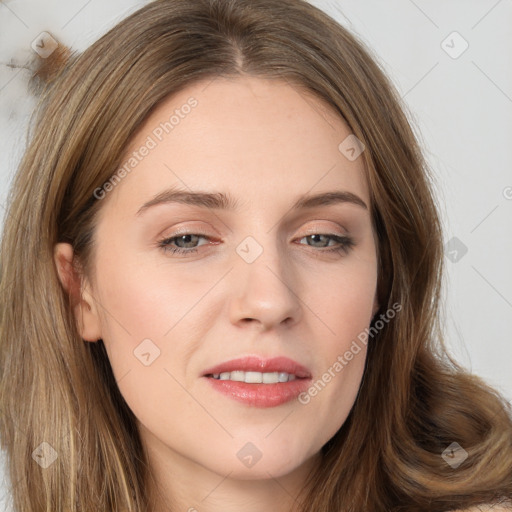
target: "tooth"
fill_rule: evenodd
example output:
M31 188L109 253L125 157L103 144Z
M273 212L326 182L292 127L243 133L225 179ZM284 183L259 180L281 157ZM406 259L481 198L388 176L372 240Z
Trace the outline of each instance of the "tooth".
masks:
M243 382L245 379L245 372L243 371L232 371L231 374L230 380L234 381L238 381Z
M272 372L274 373L263 373L262 380L262 382L268 384L273 383L277 383L279 382L278 377L278 373L276 372Z
M297 379L295 375L284 372L269 372L265 373L252 371L247 372L238 370L237 371L212 374L212 377L218 380L228 380L248 383L252 384L259 383L270 384L279 383L283 383Z
M263 374L260 372L255 372L247 371L249 372L245 372L245 379L244 379L246 383L262 383Z

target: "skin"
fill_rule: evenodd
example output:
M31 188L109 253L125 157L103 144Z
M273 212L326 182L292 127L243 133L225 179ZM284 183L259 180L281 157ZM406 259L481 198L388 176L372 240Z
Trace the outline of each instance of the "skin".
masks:
M370 203L362 157L350 162L337 147L351 132L345 122L320 100L286 82L247 77L194 84L161 104L147 120L129 146L126 155L141 147L156 127L193 96L199 103L104 199L95 234L93 274L80 283L72 271L73 249L68 243L55 246L55 260L63 285L70 291L82 285L82 295L74 311L84 341L103 339L121 392L136 418L155 478L154 509L211 512L289 511L309 471L320 462L319 450L342 426L354 403L361 381L366 354L366 346L306 405L294 400L276 407L261 408L239 403L213 390L201 374L206 368L244 355L286 356L308 367L315 382L344 354L378 309L376 298L377 274L376 244L369 211ZM159 204L136 214L144 203L171 186L190 191L220 191L235 197L239 207L234 212L176 203ZM289 209L301 195L346 190L360 197L369 209L347 202L293 211ZM175 239L173 247L198 249L187 255L165 252L157 243L162 239L184 234L178 228L207 238ZM160 354L148 367L134 356L134 350L147 338L160 349ZM235 251L247 236L253 237L264 251L250 264ZM253 467L245 467L236 453L250 441L263 455ZM349 236L356 244L346 252L324 252L339 244L335 239L314 234Z

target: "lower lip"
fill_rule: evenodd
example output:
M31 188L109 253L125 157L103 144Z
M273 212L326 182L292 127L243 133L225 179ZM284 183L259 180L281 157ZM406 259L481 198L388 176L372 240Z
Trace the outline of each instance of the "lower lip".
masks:
M236 381L215 379L210 377L204 377L209 381L211 386L217 391L235 400L250 406L265 408L278 406L294 399L308 388L311 379L307 378L294 380L282 383L268 384L252 384Z

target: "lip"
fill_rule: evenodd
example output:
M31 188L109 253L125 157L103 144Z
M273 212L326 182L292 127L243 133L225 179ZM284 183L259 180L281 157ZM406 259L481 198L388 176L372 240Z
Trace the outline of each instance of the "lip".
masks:
M243 371L252 371L265 373L274 372L285 372L289 374L293 374L299 378L312 378L308 369L295 361L286 357L276 357L269 359L265 359L255 356L249 356L231 360L210 368L203 372L202 376L212 375L217 373L230 372L238 370Z
M249 356L225 362L206 370L202 375L215 391L219 392L232 399L249 406L264 408L279 406L296 398L309 387L311 380L311 374L307 368L286 357L277 357L269 359L262 359L256 356ZM271 372L285 372L296 376L296 380L271 384L254 384L235 381L213 379L211 375L219 373L235 371L255 371L264 373Z

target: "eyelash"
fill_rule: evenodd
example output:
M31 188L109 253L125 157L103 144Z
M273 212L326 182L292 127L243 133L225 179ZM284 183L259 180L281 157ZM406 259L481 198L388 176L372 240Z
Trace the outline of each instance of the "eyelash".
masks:
M355 245L354 240L348 236L323 233L312 233L314 234L303 236L300 240L311 237L316 235L325 236L333 240L337 241L340 245L328 249L324 248L320 248L320 252L327 253L341 253L348 254ZM164 253L181 254L189 254L197 252L197 248L184 249L177 247L172 247L170 244L174 241L184 236L198 236L202 238L208 239L209 237L200 233L184 233L173 237L168 237L159 241L158 246L162 249Z

